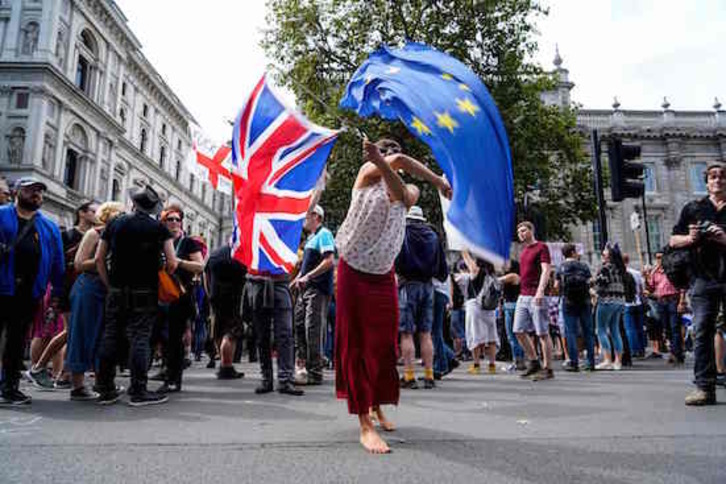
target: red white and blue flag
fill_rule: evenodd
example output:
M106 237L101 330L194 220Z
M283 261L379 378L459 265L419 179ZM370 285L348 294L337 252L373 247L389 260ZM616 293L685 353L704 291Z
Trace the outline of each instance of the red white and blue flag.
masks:
M305 117L284 105L263 76L254 89L251 96L236 118L232 139L232 175L234 188L235 210L232 252L234 257L244 264L252 274L282 274L291 272L297 261L297 252L304 219L310 205L316 184L322 174L329 155L339 132L310 123Z

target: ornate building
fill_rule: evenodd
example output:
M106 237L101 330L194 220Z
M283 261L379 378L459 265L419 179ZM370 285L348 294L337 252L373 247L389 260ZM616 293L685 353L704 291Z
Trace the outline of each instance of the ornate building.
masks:
M602 164L607 167L607 138L612 135L622 138L624 143L641 146L641 160L645 165L646 208L648 220L642 222L639 231L642 260L648 264L645 222L648 227L649 239L653 254L666 244L683 206L689 201L707 195L703 175L707 162L714 160L726 161L726 114L717 98L713 104L713 110L695 111L673 111L668 100L664 98L660 110L623 110L616 98L611 109L578 109L578 126L586 137L586 151L591 154L590 135L591 129L597 129L600 137L604 138ZM611 201L609 190L605 188L609 239L620 243L625 252L629 252L635 266L639 265L637 254L635 232L631 230L630 219L633 212L638 212L642 221L641 200L629 200L617 203ZM584 243L586 260L592 263L599 262L600 225L596 222L572 229L573 240ZM543 95L545 102L566 106L570 104L570 91L574 85L569 79L569 73L562 65L562 60L557 52L554 63L560 82L557 90Z
M106 0L0 0L0 156L0 173L10 180L29 175L43 179L49 188L43 209L63 225L71 225L74 207L86 200L127 200L128 187L150 183L167 200L180 203L185 209L187 232L204 235L213 247L223 239L221 214L231 213L231 201L187 171L185 161L191 145L189 124L195 120L141 51L141 45L127 25L127 20L114 1Z

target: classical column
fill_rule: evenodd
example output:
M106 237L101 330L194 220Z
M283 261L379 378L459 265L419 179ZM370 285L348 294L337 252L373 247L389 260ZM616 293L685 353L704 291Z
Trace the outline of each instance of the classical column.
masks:
M37 167L42 168L42 154L44 138L44 127L46 118L45 114L47 99L45 95L45 90L39 86L33 86L30 90L30 113L28 120L32 123L28 127L28 134L26 138L26 144L24 158L27 162L32 164Z
M115 148L115 144L109 139L109 163L108 184L107 189L106 200L112 200L113 182L115 174L116 158Z
M55 153L53 157L51 172L55 174L55 178L61 185L63 182L63 171L65 162L64 158L65 130L66 111L62 102L58 102L58 132L55 149Z
M22 2L18 1L10 1L11 9L10 20L6 28L5 38L7 41L2 57L7 60L14 60L19 50L17 42L22 40L19 34L21 26L21 18Z

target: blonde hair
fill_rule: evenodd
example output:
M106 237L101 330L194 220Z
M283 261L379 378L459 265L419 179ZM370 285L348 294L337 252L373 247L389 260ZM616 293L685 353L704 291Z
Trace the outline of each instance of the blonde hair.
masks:
M104 225L108 223L111 219L120 213L124 212L124 206L122 203L114 201L104 202L104 203L100 205L96 211L96 218L98 222Z

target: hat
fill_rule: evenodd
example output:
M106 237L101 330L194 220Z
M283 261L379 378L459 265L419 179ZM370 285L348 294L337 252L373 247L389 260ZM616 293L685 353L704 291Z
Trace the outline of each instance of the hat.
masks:
M706 170L705 168L705 173L708 173L711 169L718 168L726 170L726 164L720 161L712 161L707 164Z
M421 207L417 205L412 205L414 206L411 206L406 216L406 218L426 222L426 218L424 216L423 211Z
M324 214L325 214L324 210L320 205L316 204L312 212L320 216L321 219L324 219Z
M135 206L145 212L151 214L156 214L162 209L162 202L157 192L150 186L146 185L144 188L136 187L132 187L129 191L130 198L132 199Z
M41 186L44 191L47 191L47 185L36 178L32 177L23 177L16 180L14 186L14 190L16 191L22 188L26 188L34 186Z

